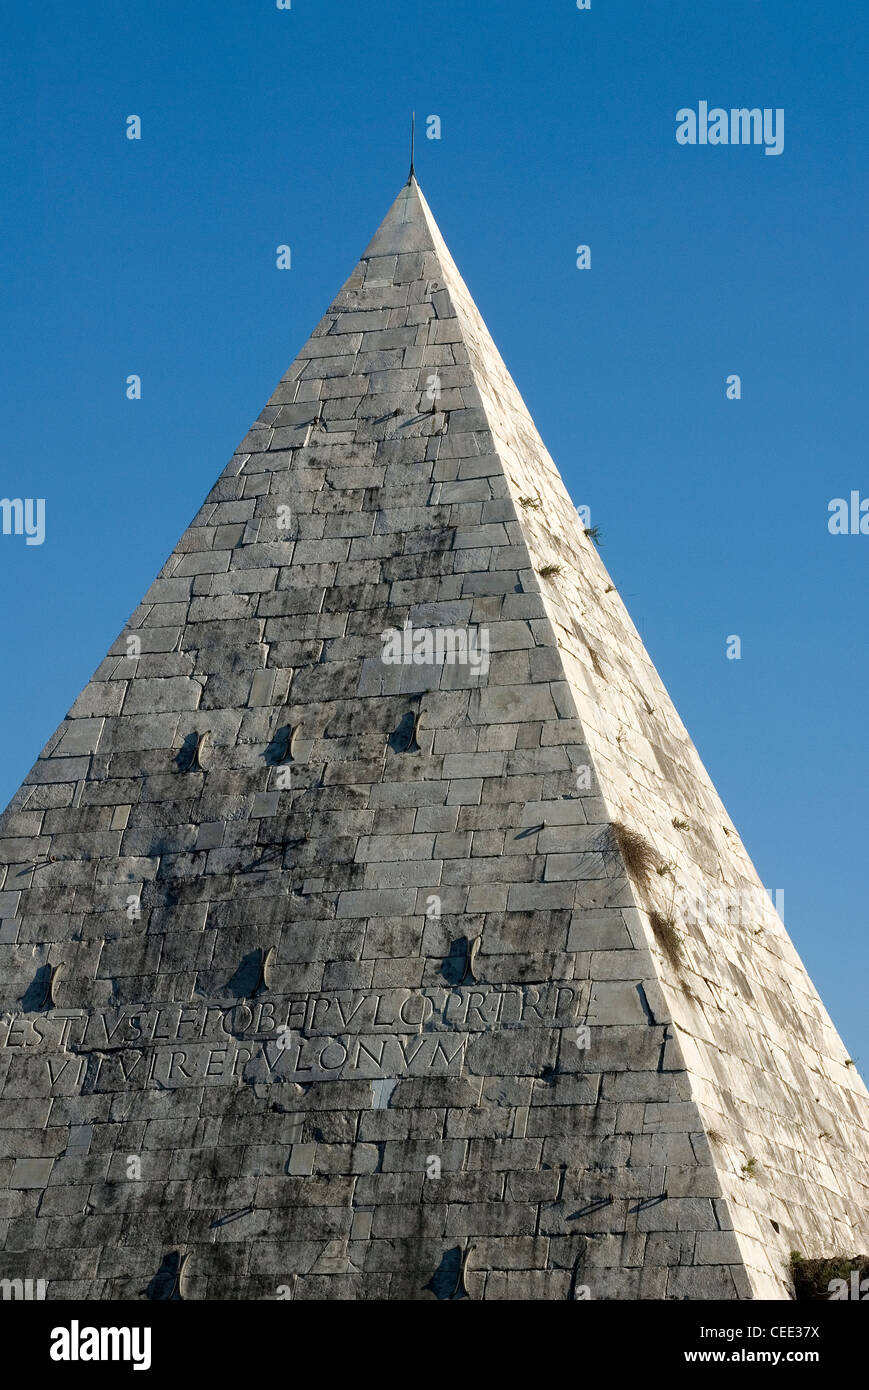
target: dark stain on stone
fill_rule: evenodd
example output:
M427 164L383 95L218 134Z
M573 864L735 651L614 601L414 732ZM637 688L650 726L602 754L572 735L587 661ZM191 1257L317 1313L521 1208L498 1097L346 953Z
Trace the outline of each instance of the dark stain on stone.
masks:
M267 988L265 980L265 970L269 951L259 949L250 952L244 957L233 975L224 987L223 993L242 999L250 998Z
M93 1095L102 1060L102 1054L93 1052L88 1055L84 1076L80 1089L80 1095Z
M416 738L419 714L409 709L405 714L388 740L389 748L396 753L417 753L421 751Z
M294 731L292 725L286 724L277 729L263 756L266 764L270 766L276 766L288 761L293 761L291 747Z
M476 978L474 971L474 962L479 945L479 937L472 940L464 936L451 941L449 952L442 962L439 972L450 985L457 986L469 981L474 982Z
M430 1280L424 1288L432 1291L437 1299L446 1301L467 1299L469 1296L464 1284L464 1260L462 1250L458 1245L444 1252L440 1264Z
M56 976L56 968L46 964L38 968L29 986L20 1000L21 1010L26 1013L45 1011L55 1007L55 1002L52 996L52 986Z
M152 1301L183 1301L180 1289L181 1278L188 1257L182 1257L178 1251L173 1251L164 1255L159 1269L152 1278L144 1291L145 1297Z
M194 730L185 739L175 759L176 766L179 772L185 773L201 769L201 757L208 736L207 732L201 735Z

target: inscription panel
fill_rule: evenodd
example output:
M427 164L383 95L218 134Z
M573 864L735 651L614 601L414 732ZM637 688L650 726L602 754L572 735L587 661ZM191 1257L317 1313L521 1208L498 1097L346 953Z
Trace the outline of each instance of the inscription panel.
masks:
M588 982L541 985L347 991L237 1000L205 1000L190 1004L164 1003L91 1012L61 1009L0 1015L0 1050L26 1058L44 1056L51 1093L64 1095L120 1090L253 1083L383 1079L462 1072L469 1041L483 1034L574 1026L588 1008Z

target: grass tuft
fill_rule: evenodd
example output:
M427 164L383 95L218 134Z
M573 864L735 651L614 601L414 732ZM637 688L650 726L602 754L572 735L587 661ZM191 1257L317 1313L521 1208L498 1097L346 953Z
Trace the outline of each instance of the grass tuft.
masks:
M657 870L659 860L655 851L643 835L627 826L622 821L612 821L610 828L611 836L629 874L637 884L644 888L648 887L652 872Z
M657 942L666 957L672 965L677 966L681 964L683 956L683 939L670 918L653 909L649 914L651 926Z
M832 1296L830 1285L833 1280L842 1280L850 1288L850 1275L856 1271L859 1283L869 1275L869 1255L847 1257L842 1255L819 1259L807 1259L798 1251L791 1251L789 1261L789 1272L793 1281L796 1301L829 1301Z

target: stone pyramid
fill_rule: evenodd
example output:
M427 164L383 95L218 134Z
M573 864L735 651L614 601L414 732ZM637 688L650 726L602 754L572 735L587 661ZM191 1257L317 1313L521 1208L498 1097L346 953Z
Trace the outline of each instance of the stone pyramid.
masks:
M788 1256L850 1255L868 1247L869 1098L742 846L411 176L353 273L236 452L118 640L43 751L2 820L0 884L0 1277L48 1280L48 1298L735 1299L792 1297Z

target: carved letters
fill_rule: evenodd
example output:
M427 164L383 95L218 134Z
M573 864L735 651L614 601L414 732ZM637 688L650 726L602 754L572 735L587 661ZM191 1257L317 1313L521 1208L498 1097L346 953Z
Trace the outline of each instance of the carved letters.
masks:
M584 1002L584 984L560 982L540 986L403 989L298 995L266 1000L204 1001L193 1004L160 1004L90 1012L58 1009L0 1016L0 1048L28 1056L45 1053L52 1094L180 1086L362 1079L460 1073L466 1046L472 1035L503 1029L568 1027L576 1022Z

